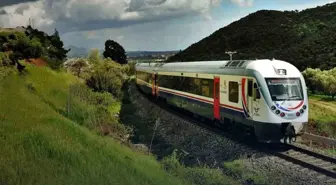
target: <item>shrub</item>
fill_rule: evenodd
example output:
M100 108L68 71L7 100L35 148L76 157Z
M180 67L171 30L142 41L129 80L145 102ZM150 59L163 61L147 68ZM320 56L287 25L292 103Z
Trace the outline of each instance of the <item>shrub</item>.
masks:
M118 98L121 98L122 94L121 90L122 86L125 81L126 77L125 71L126 71L125 67L124 67L119 64L112 62L107 59L100 63L94 66L89 78L86 80L86 84L95 91L98 92L108 92Z
M308 68L302 73L305 78L307 85L312 92L312 93L321 92L333 98L336 94L336 68L328 70L321 71L320 69L314 69Z
M120 107L120 102L113 98L110 93L106 92L101 93L99 92L94 92L83 84L73 84L70 88L70 96L67 109L68 111L67 116L72 120L78 123L91 129L99 131L102 135L111 135L115 137L119 138L126 135L130 132L130 129L123 125L119 123L117 112L120 110L114 111L114 107L116 106Z
M3 66L8 66L12 64L12 62L9 57L6 53L0 52L0 67Z

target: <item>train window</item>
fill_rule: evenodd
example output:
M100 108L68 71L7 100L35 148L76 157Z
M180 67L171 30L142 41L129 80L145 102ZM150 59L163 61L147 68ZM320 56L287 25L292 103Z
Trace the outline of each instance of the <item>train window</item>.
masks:
M251 97L253 96L253 81L252 80L248 80L248 96Z
M208 85L209 83L210 82L206 79L203 79L202 81L202 85Z
M197 86L201 85L200 84L200 79L194 79L194 84Z
M229 101L234 103L238 103L239 97L239 89L238 82L234 82L230 81L229 84Z
M256 83L254 83L254 88L255 86L254 90L255 88L256 99L260 99L261 98L259 89Z
M213 80L209 79L203 79L188 77L173 76L163 75L158 75L157 80L158 80L158 84L162 87L171 89L190 93L203 96L209 97L213 97Z
M210 91L209 86L202 86L202 95L208 97L209 97L210 93Z

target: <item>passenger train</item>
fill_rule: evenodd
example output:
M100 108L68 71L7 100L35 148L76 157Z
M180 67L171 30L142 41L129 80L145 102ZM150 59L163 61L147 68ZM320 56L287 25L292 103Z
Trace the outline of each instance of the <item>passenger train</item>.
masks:
M251 129L259 142L272 143L282 143L290 141L295 141L296 136L304 134L304 128L308 121L308 99L305 81L299 70L294 66L287 62L279 60L262 59L263 60L257 60L207 61L187 62L159 63L140 63L136 64L136 84L140 90L150 95L158 98L173 106L184 109L199 116L212 120L217 124L226 125L240 124Z

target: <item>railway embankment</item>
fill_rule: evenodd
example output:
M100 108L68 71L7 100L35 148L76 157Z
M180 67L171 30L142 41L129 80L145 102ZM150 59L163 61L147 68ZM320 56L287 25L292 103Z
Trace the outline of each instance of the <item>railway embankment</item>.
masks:
M313 171L302 167L280 158L274 155L264 153L231 139L213 133L207 130L197 126L191 122L181 118L161 108L149 100L139 92L135 85L131 84L125 91L124 103L121 109L121 118L125 123L129 123L134 129L134 135L131 137L133 142L146 146L159 160L172 154L176 151L178 151L180 161L187 166L201 166L206 165L210 168L219 168L223 173L223 175L227 175L239 180L243 183L252 182L259 184L332 184L331 180L324 176ZM125 114L131 112L133 114Z

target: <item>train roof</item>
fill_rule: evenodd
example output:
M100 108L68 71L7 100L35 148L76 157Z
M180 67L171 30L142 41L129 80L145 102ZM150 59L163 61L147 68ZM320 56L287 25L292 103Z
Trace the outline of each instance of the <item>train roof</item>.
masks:
M205 61L183 62L159 63L139 63L135 66L137 70L152 72L187 72L200 73L204 72L206 73L223 74L227 74L238 75L245 74L249 71L253 70L265 74L265 76L274 76L274 69L281 69L281 68L285 69L292 74L300 73L295 66L287 62L279 60L273 59L272 60L266 59L259 59L261 60L255 59L257 60L243 60L221 61Z

